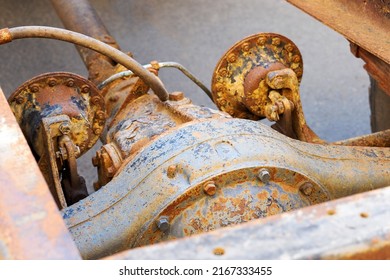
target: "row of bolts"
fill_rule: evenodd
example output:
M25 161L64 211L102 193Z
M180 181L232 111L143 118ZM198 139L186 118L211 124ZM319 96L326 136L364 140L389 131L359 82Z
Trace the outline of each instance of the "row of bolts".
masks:
M156 222L158 229L164 232L168 230L169 228L169 218L166 216L160 216L158 220ZM211 196L215 195L216 191L216 186L214 181L209 181L204 184L204 185L203 189L206 194L210 196ZM265 184L266 184L270 181L271 177L270 172L265 168L264 168L259 171L258 176L259 180ZM309 196L313 191L313 186L311 183L307 182L300 186L300 191L307 196ZM173 169L172 165L168 169L168 176L171 177Z

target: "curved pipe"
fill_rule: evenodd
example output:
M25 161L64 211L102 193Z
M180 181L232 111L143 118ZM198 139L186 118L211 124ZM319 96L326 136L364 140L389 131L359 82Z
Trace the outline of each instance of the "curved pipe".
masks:
M11 42L13 40L27 38L43 38L54 39L68 42L82 46L96 51L114 60L130 70L139 77L147 84L148 84L161 101L166 101L168 98L168 93L163 84L156 76L144 68L136 61L124 53L115 48L108 45L100 41L79 33L59 28L40 26L25 26L21 27L18 27L0 30L0 44Z

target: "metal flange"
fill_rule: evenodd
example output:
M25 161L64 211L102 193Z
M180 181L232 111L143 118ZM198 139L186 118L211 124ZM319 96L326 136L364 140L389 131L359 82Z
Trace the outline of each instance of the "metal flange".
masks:
M10 106L30 145L39 156L43 154L44 147L42 147L41 130L41 122L43 118L59 115L68 115L70 119L70 123L65 125L60 128L61 134L68 134L75 145L79 146L80 152L79 156L86 152L95 144L104 128L106 118L105 105L104 101L99 91L93 83L78 75L72 73L58 72L40 75L26 82L22 85L10 96L9 100Z
M213 99L218 108L235 117L250 119L259 119L265 117L264 109L267 103L270 89L266 83L266 75L271 71L279 70L289 68L294 71L299 81L301 80L303 72L303 61L299 50L295 44L290 40L282 35L271 33L259 33L248 37L240 41L230 48L222 57L215 68L212 79L212 93Z

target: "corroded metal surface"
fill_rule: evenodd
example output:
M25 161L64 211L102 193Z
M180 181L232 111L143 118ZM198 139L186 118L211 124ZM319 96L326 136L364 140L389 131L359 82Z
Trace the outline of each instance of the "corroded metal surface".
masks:
M313 0L309 1L301 0L286 0L321 21L343 35L349 40L376 56L388 64L390 64L390 37L389 33L390 23L390 2L387 0L372 0L368 1L358 0Z
M10 96L9 100L11 108L27 139L34 150L39 156L43 154L45 147L42 146L42 133L41 122L42 118L65 114L70 117L69 130L69 135L74 144L80 148L79 156L86 152L95 144L104 128L106 116L104 100L97 89L92 83L80 76L70 73L49 73L38 76L26 82L22 85Z
M0 259L80 259L79 254L69 233L66 228L37 165L24 137L0 89L0 154L0 193Z
M167 210L176 200L192 190L199 193L199 187L219 176L240 170L254 168L258 170L265 167L271 169L270 185L272 186L272 170L287 170L300 174L312 182L312 187L290 184L287 177L285 181L276 183L274 187L278 189L279 184L292 187L291 192L295 193L300 189L299 198L303 199L302 206L308 201L308 197L317 195L316 186L320 186L330 200L390 185L390 156L388 148L347 147L310 144L290 139L257 122L225 118L218 118L184 124L173 130L165 132L126 160L111 182L85 199L63 210L63 216L84 258L97 258L135 246L144 232L158 221L161 213L168 214ZM281 203L277 195L272 199L273 193L270 189L270 197L265 196L259 205L267 205L271 197L274 208ZM216 182L216 195L224 195L218 188L225 189ZM259 187L257 192L262 193L265 188ZM203 194L194 198L205 199ZM240 193L238 186L236 192Z
M169 231L160 231L153 222L140 237L139 235L134 245L137 247L210 231L223 227L245 222L253 219L262 218L330 200L330 194L316 183L301 174L281 168L263 167L241 169L215 176L207 182L196 185L171 202L159 215L167 218L170 223ZM267 172L267 179L261 178L261 172Z
M258 119L266 116L265 110L268 100L269 87L265 81L265 77L268 72L288 68L293 69L300 82L303 72L303 67L302 58L299 50L292 41L282 35L270 33L260 33L248 37L237 43L228 50L222 57L215 68L212 80L212 90L213 100L221 110L226 112L235 117L251 119Z
M372 54L366 50L363 49L355 44L351 43L351 51L355 56L364 60L366 64L364 66L365 69L369 74L372 77L377 81L380 87L386 94L390 96L390 84L388 81L390 74L390 63L382 60ZM390 30L390 23L389 28Z
M356 146L362 146L383 147L390 147L390 129L387 130L378 132L372 134L366 135L361 136L332 143L333 144L337 145Z
M390 214L387 203L390 199L390 187L385 188L333 201L272 217L253 221L247 223L184 239L126 251L112 256L107 259L219 259L357 259L390 259ZM221 251L224 254L216 254Z

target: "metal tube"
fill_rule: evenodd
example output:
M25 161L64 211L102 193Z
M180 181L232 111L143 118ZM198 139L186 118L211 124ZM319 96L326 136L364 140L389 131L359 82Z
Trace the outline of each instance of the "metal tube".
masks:
M89 48L109 57L119 63L133 72L142 79L145 83L149 85L162 102L168 100L168 93L160 79L144 68L136 61L124 53L98 40L73 31L57 28L38 26L24 26L22 27L18 27L0 30L0 34L5 34L4 36L0 36L0 39L4 38L4 40L0 40L0 44L9 42L16 39L31 38L44 38L60 40L68 42Z

